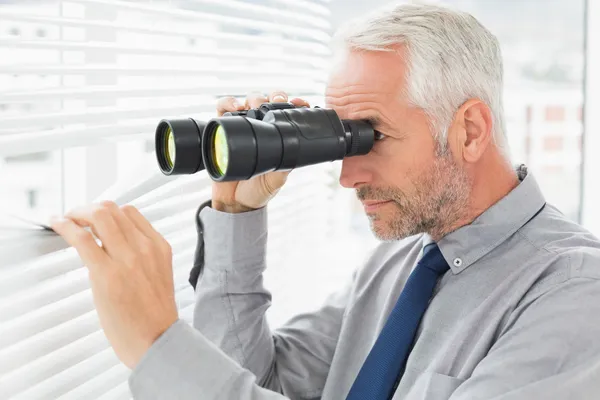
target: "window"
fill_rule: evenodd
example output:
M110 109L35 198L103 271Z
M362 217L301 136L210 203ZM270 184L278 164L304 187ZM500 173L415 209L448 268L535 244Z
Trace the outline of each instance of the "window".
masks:
M564 137L562 136L546 136L548 137L544 137L543 147L544 151L551 152L562 151L564 146Z
M524 150L525 158L528 159L531 153L531 137L530 135L526 135L524 139L525 141L525 148Z
M545 109L545 120L549 122L555 122L564 121L565 119L565 108L561 106L547 106Z
M2 213L8 210L21 216L41 219L102 198L136 205L168 240L174 249L174 270L180 317L191 320L194 294L187 281L197 241L193 214L198 205L210 197L210 181L206 174L168 178L160 173L154 155L154 132L159 119L191 117L204 120L213 117L217 96L284 89L317 105L322 97L328 63L330 31L329 9L322 0L306 0L301 3L276 0L275 6L250 3L243 13L237 10L244 1L200 4L196 1L141 1L51 0L0 2L0 20L11 24L1 28L11 36L0 44L0 69L1 103L7 105L0 110L0 366L0 398L69 398L130 397L126 381L129 372L113 355L97 321L86 272L75 253L55 237L30 233L23 237L13 231L2 231ZM283 266L269 273L274 296L280 299L268 315L275 326L293 314L317 304L332 288L323 284L309 300L300 295L301 285L325 275L326 256L301 251L306 247L315 248L332 236L329 220L332 192L330 166L322 165L294 173L271 209L273 251L269 252L270 264ZM42 47L40 38L53 39Z
M542 168L542 174L547 174L555 176L564 173L564 169L563 166L559 165L544 165Z
M37 207L37 200L38 194L37 190L31 190L31 189L26 191L27 195L27 199L29 208L33 208L32 209Z
M598 155L600 147L600 112L600 73L600 46L597 41L600 36L600 2L586 1L587 11L586 37L587 41L586 52L585 101L583 111L583 119L585 128L583 138L582 136L584 164L582 180L582 208L581 213L583 222L596 236L600 236L600 210L598 206L600 202L600 189L598 183L598 171L600 171L600 159Z
M536 177L547 200L573 220L580 220L581 204L581 184L582 154L575 144L574 139L583 133L583 126L577 115L577 109L583 105L584 97L583 77L584 69L584 0L557 0L553 1L535 0L508 3L501 0L484 1L452 0L447 2L473 14L499 38L503 55L505 88L504 97L507 131L513 164L526 162L530 170ZM531 141L528 154L525 143L527 139ZM553 167L546 167L549 162Z

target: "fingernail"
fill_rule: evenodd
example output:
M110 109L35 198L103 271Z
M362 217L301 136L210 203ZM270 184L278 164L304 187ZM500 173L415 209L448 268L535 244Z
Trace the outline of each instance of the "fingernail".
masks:
M237 100L234 99L232 102L232 106L237 109L238 107L239 109L240 105Z
M283 96L279 95L278 95L274 96L274 97L272 101L275 102L285 102L286 100Z

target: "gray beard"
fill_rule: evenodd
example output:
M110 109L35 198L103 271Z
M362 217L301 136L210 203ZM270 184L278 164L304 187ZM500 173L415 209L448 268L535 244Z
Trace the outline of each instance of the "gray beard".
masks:
M460 168L449 155L438 155L433 165L428 171L424 171L414 182L415 188L415 193L407 194L394 187L379 189L368 187L363 187L357 190L358 199L387 200L392 200L396 210L392 217L388 217L383 226L376 224L381 218L376 214L370 215L371 228L375 236L382 241L391 241L400 240L413 235L424 233L428 233L435 241L456 229L457 223L467 217L472 183L465 171Z

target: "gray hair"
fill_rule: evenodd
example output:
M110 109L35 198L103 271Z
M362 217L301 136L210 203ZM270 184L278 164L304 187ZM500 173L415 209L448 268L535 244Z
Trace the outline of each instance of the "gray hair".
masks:
M447 149L447 131L458 108L470 98L478 98L488 105L493 116L492 126L493 140L508 159L508 147L506 142L502 101L503 79L502 57L498 40L470 14L430 4L397 4L378 10L372 14L349 23L337 32L333 43L346 50L393 51L392 46L403 44L407 50L407 97L411 105L422 109L429 118L431 127L442 149Z

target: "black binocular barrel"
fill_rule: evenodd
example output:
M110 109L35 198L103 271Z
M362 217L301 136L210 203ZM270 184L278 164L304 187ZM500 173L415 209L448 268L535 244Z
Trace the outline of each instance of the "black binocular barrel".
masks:
M161 120L156 131L156 154L161 171L167 175L176 174L192 174L205 168L214 181L231 181L246 180L258 175L277 170L288 170L329 161L339 160L350 156L366 154L372 149L376 134L369 123L361 120L341 120L333 109L296 107L289 103L267 103L256 109L225 114L206 123L190 119Z

